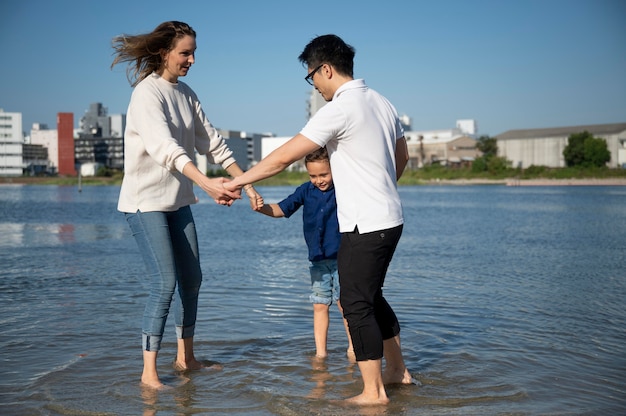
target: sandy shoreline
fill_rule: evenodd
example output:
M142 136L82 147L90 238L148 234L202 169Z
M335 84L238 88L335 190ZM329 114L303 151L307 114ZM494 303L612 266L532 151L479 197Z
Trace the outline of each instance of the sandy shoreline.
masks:
M567 179L521 179L509 178L500 180L484 179L466 179L444 180L435 180L425 181L424 184L433 185L495 185L518 186L626 186L626 178L595 178L577 179L573 178Z
M626 186L626 178L606 178L598 179L591 178L587 179L532 179L524 180L510 179L506 181L506 186Z

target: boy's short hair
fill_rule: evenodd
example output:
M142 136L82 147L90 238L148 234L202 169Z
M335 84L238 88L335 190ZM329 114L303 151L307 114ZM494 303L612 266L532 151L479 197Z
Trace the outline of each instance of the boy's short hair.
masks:
M308 154L305 158L305 165L311 162L329 161L329 158L326 147L321 147L315 151Z

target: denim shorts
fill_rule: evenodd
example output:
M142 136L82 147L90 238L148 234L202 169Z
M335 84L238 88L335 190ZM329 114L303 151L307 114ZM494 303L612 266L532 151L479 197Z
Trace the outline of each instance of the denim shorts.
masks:
M338 301L340 295L339 278L336 259L327 259L318 261L311 262L310 269L312 294L311 292L310 299L311 303L330 305L334 302Z

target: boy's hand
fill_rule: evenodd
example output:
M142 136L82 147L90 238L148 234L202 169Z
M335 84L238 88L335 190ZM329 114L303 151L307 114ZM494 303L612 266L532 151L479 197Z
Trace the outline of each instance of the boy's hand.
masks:
M264 201L262 197L256 190L252 185L247 185L243 187L243 189L248 197L250 202L251 209L255 211L260 211L264 204Z

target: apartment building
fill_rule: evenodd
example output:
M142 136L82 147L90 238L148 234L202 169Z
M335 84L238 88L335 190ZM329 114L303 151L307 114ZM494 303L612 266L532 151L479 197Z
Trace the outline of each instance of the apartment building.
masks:
M21 176L23 172L23 145L24 141L22 127L22 113L6 112L0 108L0 176Z

